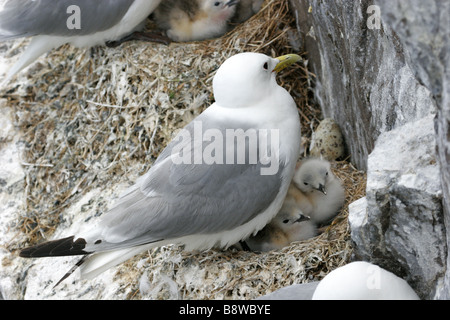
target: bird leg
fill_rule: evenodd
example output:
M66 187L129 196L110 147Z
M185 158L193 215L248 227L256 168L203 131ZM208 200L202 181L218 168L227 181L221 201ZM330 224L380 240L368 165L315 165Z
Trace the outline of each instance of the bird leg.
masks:
M131 41L135 40L153 42L168 45L171 43L171 39L161 34L156 33L152 32L146 32L136 31L116 41L110 41L106 42L106 46L111 47L116 47L127 41Z

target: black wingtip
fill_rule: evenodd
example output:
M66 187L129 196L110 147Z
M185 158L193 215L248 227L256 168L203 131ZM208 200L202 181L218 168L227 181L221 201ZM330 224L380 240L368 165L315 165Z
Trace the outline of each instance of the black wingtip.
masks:
M74 242L74 236L65 238L54 240L46 242L33 246L24 249L20 251L19 256L25 258L32 258L43 257L58 256L81 255L89 254L90 252L83 251L86 245L85 239L79 238Z

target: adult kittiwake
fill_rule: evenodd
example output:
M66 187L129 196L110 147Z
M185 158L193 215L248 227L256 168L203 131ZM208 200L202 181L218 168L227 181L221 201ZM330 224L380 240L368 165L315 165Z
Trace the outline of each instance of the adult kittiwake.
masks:
M5 82L9 81L13 75L19 72L47 51L68 43L78 47L89 47L119 40L141 27L147 18L159 4L162 0L30 0L2 0L0 4L0 41L25 37L33 37L25 51L18 60L8 72ZM152 41L166 42L169 40L152 33L146 39Z
M137 180L136 184L128 189L112 208L100 217L100 222L89 231L36 245L22 250L19 256L28 258L53 256L80 255L84 256L66 276L79 266L83 278L91 278L145 250L168 244L185 245L186 250L203 250L214 247L226 248L262 229L280 210L293 176L300 149L300 121L295 102L289 93L276 83L276 73L301 59L298 55L291 54L275 58L258 53L240 53L229 58L221 65L213 79L213 87L215 102L177 134L159 156L149 171Z

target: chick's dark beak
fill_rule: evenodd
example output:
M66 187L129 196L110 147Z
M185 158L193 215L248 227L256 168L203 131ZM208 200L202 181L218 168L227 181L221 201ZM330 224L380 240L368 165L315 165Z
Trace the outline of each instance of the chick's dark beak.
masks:
M296 222L309 221L310 219L310 217L302 214L300 214L300 218L295 221Z
M230 7L234 5L238 4L239 1L237 0L231 0L227 2L226 5Z
M325 195L327 194L326 191L325 186L323 184L319 184L319 188L318 186L317 190L320 191Z

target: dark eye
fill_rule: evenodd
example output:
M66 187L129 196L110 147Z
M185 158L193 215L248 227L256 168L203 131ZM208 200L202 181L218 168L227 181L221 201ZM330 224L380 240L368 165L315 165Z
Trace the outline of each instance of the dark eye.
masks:
M220 2L216 2L215 1L214 6L219 6L220 4Z
M328 170L325 175L328 176Z
M289 219L286 219L282 221L284 222L282 223L287 224L289 221Z
M309 184L306 182L304 182L304 185L307 186Z
M268 70L268 63L266 62L263 66L264 69L267 70Z

